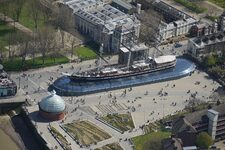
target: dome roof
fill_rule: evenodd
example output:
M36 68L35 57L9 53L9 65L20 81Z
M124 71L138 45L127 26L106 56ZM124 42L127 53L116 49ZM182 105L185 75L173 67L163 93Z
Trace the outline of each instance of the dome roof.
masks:
M52 92L52 94L42 99L40 103L39 102L39 106L43 111L55 113L58 112L63 112L65 109L65 103L63 99L54 92Z

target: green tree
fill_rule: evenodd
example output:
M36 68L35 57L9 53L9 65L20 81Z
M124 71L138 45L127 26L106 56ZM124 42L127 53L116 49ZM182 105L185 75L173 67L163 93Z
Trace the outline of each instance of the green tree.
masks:
M208 55L206 58L205 62L207 66L212 66L216 64L217 63L217 59L216 56L212 55Z
M196 140L196 145L201 148L208 149L210 145L214 144L213 143L213 142L212 138L207 134L209 133L203 132L202 132L198 134Z

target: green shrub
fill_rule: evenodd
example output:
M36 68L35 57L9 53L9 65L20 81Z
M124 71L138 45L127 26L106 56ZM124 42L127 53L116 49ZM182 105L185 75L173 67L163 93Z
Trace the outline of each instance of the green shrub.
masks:
M203 8L192 2L190 2L186 0L173 0L176 2L180 4L193 11L194 12L198 13L202 13L208 10L205 8Z
M209 133L203 132L202 132L199 134L198 135L196 139L196 145L201 148L206 149L208 149L210 145L211 146L213 144L213 140L212 139L208 134Z

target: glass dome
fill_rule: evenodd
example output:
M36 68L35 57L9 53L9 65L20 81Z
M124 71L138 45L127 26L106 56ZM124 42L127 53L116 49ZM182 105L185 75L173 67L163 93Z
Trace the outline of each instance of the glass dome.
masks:
M39 104L40 108L44 111L53 113L62 112L65 110L65 103L63 99L54 92L52 92L51 95L47 96L48 97L43 98Z

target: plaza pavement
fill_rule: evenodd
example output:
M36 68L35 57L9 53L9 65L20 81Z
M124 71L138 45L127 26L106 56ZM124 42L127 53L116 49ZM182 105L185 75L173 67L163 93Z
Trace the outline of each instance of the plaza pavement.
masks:
M197 70L190 76L175 80L151 84L141 86L133 87L131 92L127 89L126 96L121 96L125 89L120 89L109 92L103 92L87 95L75 97L63 97L67 104L67 108L68 114L65 120L65 124L79 119L84 120L89 120L107 132L113 137L109 139L98 143L96 145L92 145L88 148L82 148L85 149L93 149L115 142L119 142L122 147L127 150L132 149L132 147L129 142L124 140L143 134L143 133L139 127L148 121L151 122L160 119L164 116L175 113L183 109L187 103L186 100L189 100L191 94L197 91L198 93L196 97L204 101L209 101L214 88L214 90L218 88L219 84L215 82L205 73ZM132 133L127 132L122 134L102 123L95 119L95 115L87 112L78 108L88 107L99 114L101 114L101 110L96 107L100 104L108 106L112 105L113 98L109 98L110 92L116 99L116 103L130 108L122 112L131 112L135 126L135 128ZM60 67L45 68L38 71L29 71L30 77L26 78L21 78L20 82L23 93L29 92L30 102L35 105L30 107L36 108L33 111L39 110L35 104L48 94L46 81L52 82L48 80L50 76L53 76L56 80L57 76L61 76L61 72L71 71L70 65L66 64L62 69L56 70ZM37 122L38 128L43 134L53 147L57 145L50 133L47 133L48 122ZM60 132L64 135L66 135L68 141L72 144L75 149L79 146L64 132ZM161 90L169 94L166 96L161 96L157 94ZM58 129L60 122L52 124ZM11 74L12 78L17 78L17 74ZM41 87L39 92L31 93L37 90L39 86ZM85 62L86 66L89 66L90 62ZM132 111L131 107L135 107L135 112ZM23 88L25 85L29 85L28 88ZM173 106L172 103L176 103L176 106ZM199 81L199 85L194 84ZM190 93L186 92L190 89ZM147 90L149 94L145 94ZM76 111L73 110L78 107ZM36 74L33 77L32 74ZM16 79L18 83L18 79Z

